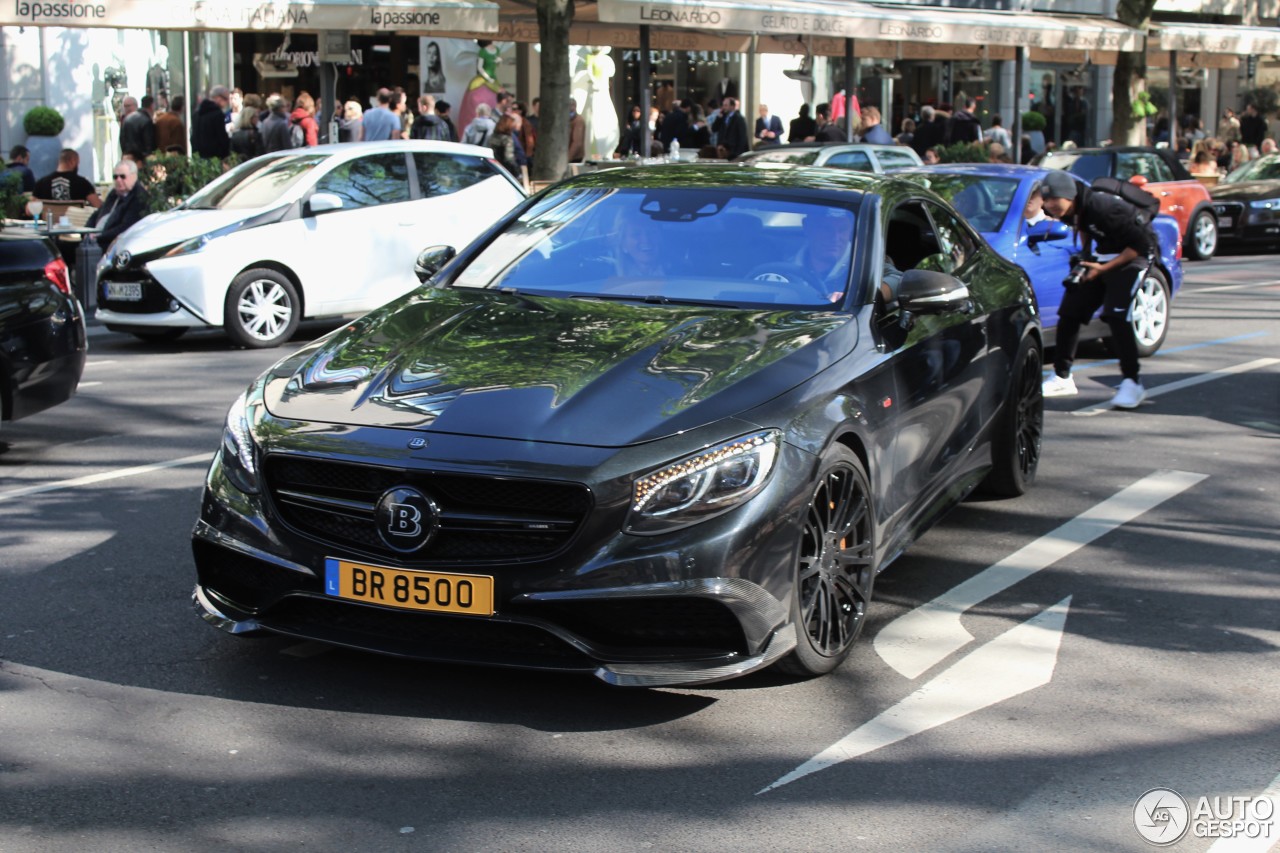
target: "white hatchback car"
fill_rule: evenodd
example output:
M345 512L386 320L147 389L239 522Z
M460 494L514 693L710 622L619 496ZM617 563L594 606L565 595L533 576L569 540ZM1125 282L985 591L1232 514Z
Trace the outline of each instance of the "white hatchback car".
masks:
M422 248L444 244L461 248L475 239L526 196L486 148L445 142L391 141L322 146L267 154L236 166L175 209L146 217L120 236L109 248L98 267L98 318L110 329L129 332L145 340L172 340L190 328L223 327L236 344L255 348L277 346L290 338L302 318L366 312L418 286L413 263Z

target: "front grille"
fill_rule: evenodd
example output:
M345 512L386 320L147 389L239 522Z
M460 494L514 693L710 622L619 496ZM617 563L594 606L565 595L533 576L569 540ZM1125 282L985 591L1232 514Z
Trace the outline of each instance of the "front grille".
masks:
M344 550L362 551L402 563L457 563L525 561L548 557L568 545L592 507L590 491L578 484L450 474L356 464L273 453L266 458L263 469L268 491L281 518L296 531ZM432 497L442 513L437 534L424 548L408 556L388 548L375 528L374 509L383 492L398 486L411 486Z
M747 652L744 634L738 619L722 604L708 598L668 597L546 603L537 602L520 611L561 626L595 645L630 650L701 650L743 654Z
M149 314L169 312L172 295L157 281L144 272L137 270L127 270L123 272L105 269L99 281L97 299L100 306L119 313ZM107 281L121 281L140 282L142 286L142 299L137 301L125 300L110 300L106 299L107 289Z
M1220 230L1233 231L1240 230L1244 226L1245 208L1242 203L1234 202L1214 202L1213 206L1216 215L1219 219ZM1230 218L1231 224L1225 228L1222 224L1226 218Z
M525 666L549 666L559 668L590 669L594 666L590 658L582 652L550 633L534 626L494 619L407 612L328 601L309 597L291 597L282 601L262 618L263 623L275 629L393 653L440 660L480 661Z

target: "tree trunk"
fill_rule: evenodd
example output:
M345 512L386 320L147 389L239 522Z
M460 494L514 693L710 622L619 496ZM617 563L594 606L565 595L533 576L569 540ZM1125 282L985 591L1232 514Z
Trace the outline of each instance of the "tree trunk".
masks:
M541 44L540 65L541 76L538 139L532 179L538 181L553 181L561 179L568 169L569 121L568 105L571 94L571 74L569 64L569 33L574 15L574 0L537 0L537 17Z
M1113 118L1111 132L1112 143L1116 145L1146 144L1146 118L1134 118L1132 94L1135 90L1135 81L1146 78L1147 58L1144 50L1118 53L1112 92ZM1116 17L1119 23L1146 32L1149 27L1151 13L1157 0L1118 0L1116 11Z

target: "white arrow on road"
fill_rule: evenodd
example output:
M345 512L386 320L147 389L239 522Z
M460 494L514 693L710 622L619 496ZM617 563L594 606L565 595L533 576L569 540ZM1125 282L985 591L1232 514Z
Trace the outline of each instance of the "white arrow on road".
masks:
M1006 632L962 659L900 702L866 723L810 760L757 793L763 794L801 778L957 719L1048 683L1052 678L1071 600L1069 596L1057 604Z
M874 641L875 650L888 664L904 676L914 679L974 639L961 623L960 615L972 607L1040 571L1203 480L1207 475L1176 471L1159 471L1129 486L942 595L896 619L879 632Z

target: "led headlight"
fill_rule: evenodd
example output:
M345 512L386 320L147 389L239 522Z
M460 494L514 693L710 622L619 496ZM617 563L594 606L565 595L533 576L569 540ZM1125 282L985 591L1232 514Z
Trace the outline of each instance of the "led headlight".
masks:
M774 467L780 443L780 434L772 429L737 438L685 458L638 479L634 486L631 509L625 529L632 533L659 533L690 525L719 515L745 502L763 489Z
M256 445L252 436L250 396L254 387L235 401L228 412L222 440L222 453L223 469L228 479L241 491L254 495L259 491L256 452Z
M1257 210L1258 209L1280 209L1280 199L1268 199L1264 200L1256 200L1250 202L1250 208Z

